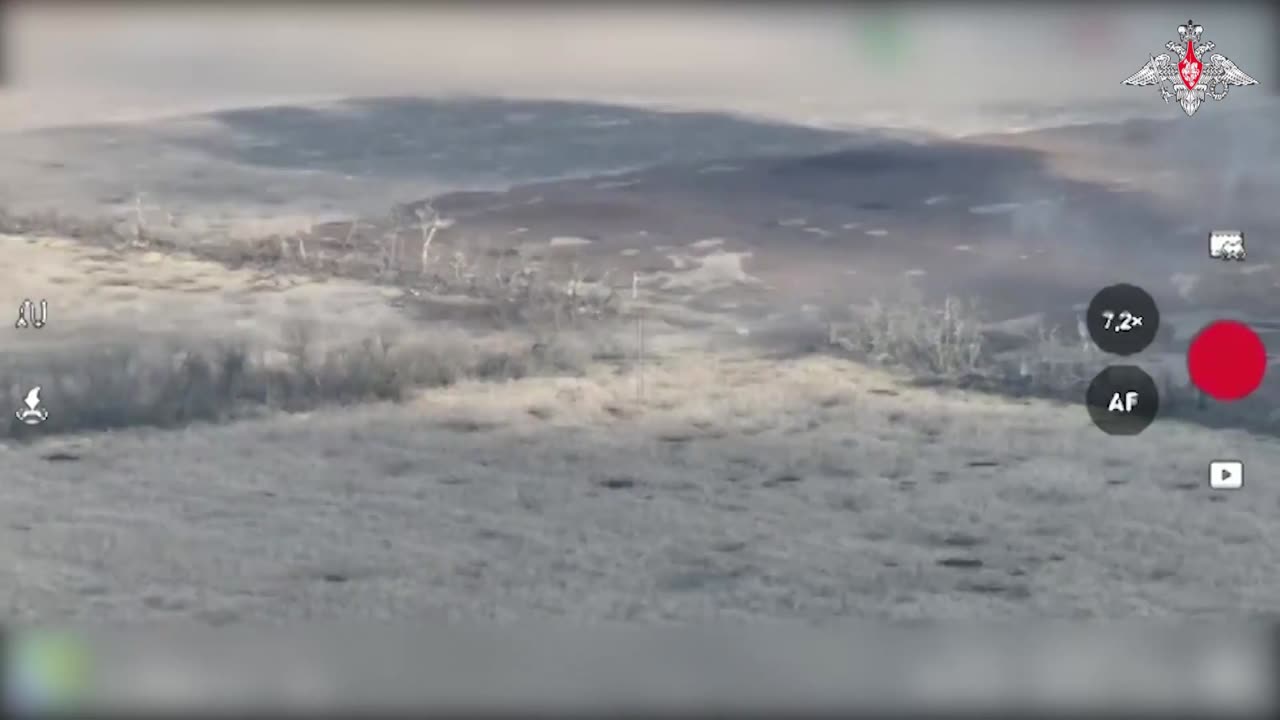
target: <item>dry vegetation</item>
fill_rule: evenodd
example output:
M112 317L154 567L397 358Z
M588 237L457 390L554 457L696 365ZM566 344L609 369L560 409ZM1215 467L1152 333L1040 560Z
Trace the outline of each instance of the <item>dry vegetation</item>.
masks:
M0 369L0 406L17 409L30 386L41 385L46 403L58 409L39 429L28 428L12 416L0 432L0 437L40 437L54 433L92 431L142 426L177 427L196 422L219 422L271 410L300 411L333 404L403 400L411 389L449 385L461 379L506 380L541 374L580 373L599 351L567 334L542 343L485 348L459 333L437 333L432 341L399 342L394 336L378 335L350 345L318 350L310 326L299 323L282 338L278 349L253 349L242 343L226 341L177 340L122 343L74 352L48 353L9 358Z
M1050 399L1072 404L1082 403L1088 384L1105 366L1119 364L1145 364L1160 390L1161 418L1182 420L1211 427L1242 429L1265 435L1280 435L1280 419L1275 412L1276 391L1265 388L1244 401L1231 404L1212 403L1188 381L1176 379L1166 366L1152 367L1141 357L1119 358L1096 351L1090 341L1065 338L1058 329L1039 327L1030 332L1013 334L992 329L977 303L952 298L932 305L913 289L905 288L900 295L850 313L844 320L829 324L829 344L866 363L898 372L919 385L964 388L1005 396Z
M521 267L502 275L484 254L478 264L381 278L406 307L423 313L421 332L376 331L340 342L320 327L299 320L258 343L234 341L216 324L200 328L204 338L145 336L84 351L78 346L0 355L0 403L17 408L30 385L40 383L56 412L36 435L15 421L0 434L32 443L1 444L9 487L0 535L0 564L21 569L0 597L16 619L174 620L213 624L306 618L541 618L654 622L727 619L1078 617L1268 612L1274 605L1275 578L1256 569L1274 566L1270 487L1238 495L1205 492L1202 460L1226 451L1255 467L1274 465L1274 445L1239 432L1205 433L1181 422L1158 423L1139 441L1101 437L1077 403L1093 367L1108 362L1048 333L1016 338L993 332L977 307L951 299L935 306L910 291L831 323L827 347L778 358L749 347L705 349L647 357L641 399L613 330L629 309L566 267ZM261 265L326 278L316 247ZM158 247L127 234L93 237L119 254ZM432 323L448 308L466 308L484 323ZM192 432L144 432L133 428L186 426L211 423ZM1066 408L1024 396L1039 394L1071 402ZM233 273L206 261L223 281ZM306 412L341 403L342 412ZM214 258L213 241L195 255Z
M441 231L452 226L427 205L413 212L417 224L405 224L403 211L391 225L353 222L320 231L247 239L211 234L198 238L148 227L141 211L130 221L93 222L52 214L20 218L0 213L0 232L59 233L126 253L150 250L185 252L234 267L250 266L272 274L354 278L400 288L400 304L429 320L456 320L520 338L499 347L483 347L461 333L440 333L406 340L384 330L345 346L316 346L316 328L299 320L272 347L256 347L225 339L171 339L121 343L73 354L8 359L0 370L0 403L13 408L36 377L61 410L40 433L146 426L173 427L196 421L220 421L270 409L296 411L328 404L403 399L411 389L447 385L462 379L509 379L541 374L579 373L594 361L626 366L632 352L619 344L618 322L628 310L607 276L588 277L576 264L527 258L514 248L479 250L481 243L440 241ZM932 304L910 287L897 296L849 312L828 327L828 349L863 363L891 370L920 384L980 390L996 394L1079 402L1091 377L1113 361L1049 330L1013 335L991 330L977 303L955 298ZM1197 390L1158 371L1163 416L1272 434L1278 429L1266 397L1228 406L1209 406ZM28 431L14 419L2 433L22 438Z
M172 215L158 228L150 222L141 206L126 219L88 220L51 212L19 217L0 211L0 233L19 235L37 233L69 237L125 251L183 252L232 267L247 266L282 274L341 277L402 287L408 301L429 304L440 297L469 297L484 309L476 313L504 328L514 325L547 326L556 331L579 326L584 322L617 317L622 311L622 298L611 285L607 275L590 276L572 260L554 261L466 236L442 242L439 232L454 225L427 206L414 212L416 223L406 224L403 210L376 222L358 219L319 227L305 227L288 234L240 235L224 231L193 232L177 228Z
M428 236L418 256L425 265L412 274L399 270L387 259L393 240L366 253L349 244L344 255L321 249L308 253L304 236L273 236L249 240L212 233L198 238L148 229L140 212L132 222L94 222L53 214L20 218L0 214L0 232L60 235L107 247L125 259L155 250L184 253L233 267L249 266L279 283L339 276L390 285L401 290L397 303L428 321L427 332L407 334L391 329L370 330L365 337L335 345L316 321L300 318L288 324L274 341L249 343L220 328L200 334L160 337L144 336L32 353L5 353L0 359L0 404L17 408L30 386L40 385L49 404L59 409L36 433L13 418L0 425L0 437L23 437L139 426L176 427L192 422L222 421L267 410L301 411L323 405L404 399L410 389L447 385L462 379L502 380L541 374L579 373L594 360L622 361L625 354L613 340L612 323L623 312L618 297L600 284L585 281L572 266L523 263L505 256L473 260L460 250L452 250L447 262L436 262ZM471 326L490 336L487 340L460 328Z
M789 359L692 353L652 363L645 402L637 404L631 379L598 366L582 377L457 383L406 402L264 418L173 433L129 431L58 439L6 453L7 520L0 528L0 558L24 571L2 594L16 619L229 623L376 618L667 622L860 618L937 619L1241 616L1275 609L1274 489L1261 478L1248 493L1210 493L1204 486L1204 460L1227 450L1257 469L1275 464L1276 447L1230 432L1210 433L1179 423L1157 423L1140 442L1102 437L1082 413L1032 400L1015 403L980 393L908 387L888 374L820 355Z

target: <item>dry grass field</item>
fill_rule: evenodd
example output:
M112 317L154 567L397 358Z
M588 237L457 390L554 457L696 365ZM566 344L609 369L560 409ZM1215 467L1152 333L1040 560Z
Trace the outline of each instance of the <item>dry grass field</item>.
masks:
M359 618L680 622L700 620L883 618L912 619L1265 615L1274 612L1278 493L1258 470L1244 493L1213 493L1204 485L1206 459L1228 455L1260 470L1275 465L1280 448L1268 437L1169 420L1136 438L1109 438L1092 426L1079 402L1003 397L973 389L919 386L923 373L979 369L980 332L870 315L862 336L906 359L904 368L878 368L835 346L766 353L732 332L689 331L651 308L650 350L639 368L630 346L634 308L556 328L511 321L499 329L405 313L402 291L335 278L235 269L207 260L46 238L8 236L8 287L59 287L56 315L34 341L5 348L4 389L15 408L29 384L43 383L52 419L35 433L14 423L4 444L3 605L14 619L224 624L246 621Z
M1017 59L1045 49L1066 15L1012 16L996 44L986 19L899 18L929 40L879 66L853 28L868 16L705 15L536 17L507 34L508 17L443 13L426 23L386 15L190 14L97 15L75 4L39 20L38 3L13 12L15 82L0 98L0 315L44 299L51 315L40 330L0 322L0 616L17 620L232 625L300 618L624 621L1201 617L1276 617L1278 601L1280 386L1271 377L1252 398L1229 404L1206 401L1188 382L1183 354L1193 334L1215 317L1249 321L1273 348L1278 336L1280 112L1272 99L1247 87L1193 120L1121 84L1155 31L1148 17L1080 54L1054 95ZM1091 377L1112 362L1078 331L1084 307L1101 288L1124 281L1145 287L1161 311L1157 340L1134 358L1160 387L1161 416L1139 437L1110 437L1091 424L1082 399ZM1212 28L1237 61L1266 81L1259 22L1227 12ZM1249 234L1248 262L1210 262L1204 237L1224 227ZM1210 491L1205 470L1215 459L1243 460L1249 476L1238 492ZM963 53L991 81L960 87L935 70ZM13 415L36 386L50 418L32 428ZM558 37L559 53L521 51Z

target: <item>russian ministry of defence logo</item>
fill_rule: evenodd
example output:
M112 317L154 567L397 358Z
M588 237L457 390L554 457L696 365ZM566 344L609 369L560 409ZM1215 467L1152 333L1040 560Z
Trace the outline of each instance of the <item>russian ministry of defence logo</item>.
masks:
M1206 97L1218 101L1225 99L1231 87L1256 85L1257 81L1241 70L1228 58L1218 53L1209 54L1215 49L1215 43L1202 40L1203 27L1190 20L1177 28L1179 39L1165 44L1170 53L1153 56L1143 68L1123 82L1131 86L1156 86L1164 102L1176 100L1188 116L1192 116L1200 107Z

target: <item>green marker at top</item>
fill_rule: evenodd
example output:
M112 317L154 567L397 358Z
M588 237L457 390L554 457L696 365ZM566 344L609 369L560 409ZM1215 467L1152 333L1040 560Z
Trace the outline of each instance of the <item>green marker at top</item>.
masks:
M857 20L859 39L859 46L867 61L883 67L892 67L906 56L908 42L901 13L892 9L882 9L868 12Z
M5 687L5 694L10 705L4 711L21 714L32 712L67 711L77 708L84 699L88 689L90 664L86 645L73 635L61 633L31 632L16 633L11 644L7 649Z

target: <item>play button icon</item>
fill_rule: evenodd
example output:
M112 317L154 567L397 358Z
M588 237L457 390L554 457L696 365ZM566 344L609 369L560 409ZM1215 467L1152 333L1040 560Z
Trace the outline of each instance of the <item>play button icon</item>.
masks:
M1209 467L1209 486L1215 490L1231 490L1243 488L1243 463L1239 461L1212 461Z

